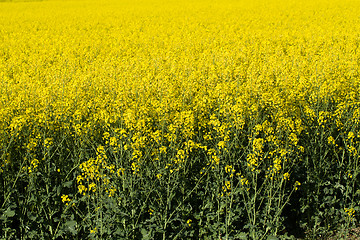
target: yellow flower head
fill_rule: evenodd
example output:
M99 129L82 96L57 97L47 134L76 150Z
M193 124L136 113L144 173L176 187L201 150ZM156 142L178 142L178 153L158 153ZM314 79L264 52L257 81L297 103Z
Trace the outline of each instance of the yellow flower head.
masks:
M190 228L192 220L190 219L189 220L188 218L187 223Z
M290 176L290 174L288 172L283 174L283 179L286 180L284 181L289 180Z

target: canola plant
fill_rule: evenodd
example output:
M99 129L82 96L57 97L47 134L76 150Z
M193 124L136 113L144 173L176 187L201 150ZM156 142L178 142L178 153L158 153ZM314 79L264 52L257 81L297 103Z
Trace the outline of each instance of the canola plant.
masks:
M173 1L149 0L67 0L63 1L13 1L0 3L0 239L11 239L264 239L268 237L289 239L304 236L317 237L321 234L346 234L359 222L359 181L360 55L360 3L356 1L226 0Z

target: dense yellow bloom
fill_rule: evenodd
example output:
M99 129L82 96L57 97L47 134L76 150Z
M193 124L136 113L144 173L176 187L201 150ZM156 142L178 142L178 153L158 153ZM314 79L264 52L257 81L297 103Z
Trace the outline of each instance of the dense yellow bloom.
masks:
M326 150L319 152L346 160L359 158L360 87L359 80L359 1L335 0L328 1L288 0L152 1L106 0L106 4L102 1L38 1L31 3L0 3L0 150L14 152L11 159L8 153L1 154L0 173L5 172L8 166L19 168L27 175L32 177L42 170L55 171L56 175L69 178L76 174L77 191L80 195L113 197L121 193L119 186L142 176L151 176L159 184L180 174L198 174L205 180L218 170L224 177L218 190L223 194L235 191L234 175L240 187L249 189L266 177L264 184L279 181L288 183L292 169L305 155L310 158L306 141L313 132L332 151L344 151L334 154ZM356 170L345 172L348 180L356 178ZM155 169L150 175L145 172L147 164ZM296 181L291 187L297 191L302 184ZM67 194L60 197L66 205L70 200ZM349 217L354 215L353 210L344 208ZM96 227L89 232L97 233Z
M262 152L264 144L264 139L260 138L256 139L254 139L253 142L253 150L256 154L260 155Z
M112 184L111 180L111 176L117 175L119 177L124 175L125 168L119 168L115 173L115 165L107 163L107 158L106 152L104 146L99 145L96 150L96 158L91 158L86 161L81 163L79 167L82 173L76 177L76 179L78 186L78 192L84 195L94 193L100 189L104 189L108 196L111 197L115 194L116 188Z
M358 51L354 50L357 46L356 2L328 1L319 0L316 5L303 0L292 3L288 1L271 1L265 5L258 1L244 1L226 0L211 4L188 1L181 3L172 2L160 7L145 0L142 7L132 8L124 1L109 0L106 5L93 1L42 2L37 14L31 11L25 11L20 3L16 5L3 3L0 12L3 20L0 26L2 39L0 43L1 54L0 71L2 94L1 126L8 126L6 131L15 136L33 123L39 127L48 126L54 134L66 129L74 136L82 137L100 135L105 144L117 151L121 144L134 151L133 160L142 159L141 149L152 142L177 141L178 135L192 141L198 130L208 128L202 137L208 141L216 140L219 150L228 146L229 131L232 127L243 128L247 118L254 119L262 108L266 107L274 111L274 119L281 130L288 131L290 143L297 146L299 135L303 128L299 115L304 114L308 119L322 126L335 118L338 124L343 125L332 112L314 109L315 101L331 98L337 103L346 103L359 90L356 84ZM27 150L33 151L42 144L47 148L53 145L53 135L40 141L35 133L26 142ZM269 138L279 130L265 121L253 125L254 135L266 133ZM255 140L253 146L258 152L261 148L261 140ZM95 132L98 125L108 127L102 132ZM358 121L359 110L352 115L354 122ZM59 10L64 7L74 10L65 13ZM134 137L131 142L120 142L130 136ZM123 123L111 130L111 126L119 122ZM97 9L101 14L92 14L92 9ZM17 19L18 25L12 24L11 19ZM339 16L339 10L348 20Z

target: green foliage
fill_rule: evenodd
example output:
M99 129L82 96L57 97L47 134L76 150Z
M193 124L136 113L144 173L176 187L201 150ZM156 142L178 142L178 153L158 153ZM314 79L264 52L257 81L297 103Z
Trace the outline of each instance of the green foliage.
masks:
M289 162L283 161L281 169L297 177L289 180L282 175L264 175L272 164L265 159L255 170L246 158L254 149L251 145L252 139L263 139L267 138L265 128L254 133L252 129L259 124L268 124L267 120L258 119L255 123L249 122L243 130L253 136L249 140L235 129L231 130L238 136L223 150L219 150L220 163L213 162L213 155L203 148L195 148L188 152L182 163L184 167L174 167L173 157L178 155L177 147L169 143L166 153L155 156L145 149L141 166L134 167L129 160L133 155L122 146L119 150L110 145L102 137L86 143L79 139L53 138L53 146L42 145L35 151L45 159L36 167L27 157L31 157L31 152L24 153L21 148L9 147L7 152L12 156L25 156L22 161L14 162L6 167L1 177L3 197L1 209L1 234L2 239L17 238L80 239L87 237L98 239L290 239L291 234L300 235L291 229L303 229L307 236L316 237L337 229L348 229L355 224L359 208L357 201L359 197L357 156L349 154L345 149L356 141L343 132L358 131L355 125L343 126L343 130L330 131L331 126L315 127L309 124L300 137L299 144L304 146L304 151L299 151L292 145L284 146L293 150L283 155L296 161ZM100 165L91 165L99 170L100 178L94 181L96 191L79 192L78 188L81 184L77 178L91 168L82 167L86 159L95 159ZM269 142L265 147L264 155L276 150ZM129 131L123 143L132 141L134 132ZM117 190L110 194L110 183L105 182L105 175ZM330 136L334 136L335 144L328 141ZM104 135L109 130L107 126L100 136ZM110 128L111 136L118 134ZM156 141L149 148L157 147ZM17 146L18 142L14 141L12 146ZM302 184L297 186L295 179Z

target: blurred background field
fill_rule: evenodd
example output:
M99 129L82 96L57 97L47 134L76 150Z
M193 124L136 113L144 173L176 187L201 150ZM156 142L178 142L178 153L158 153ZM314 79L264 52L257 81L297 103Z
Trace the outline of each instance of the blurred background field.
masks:
M80 0L71 1L0 2L0 239L293 239L298 238L319 239L335 235L345 239L350 230L358 226L360 193L359 184L359 127L360 1L318 1L298 0L263 1L235 0L214 1L108 0L100 1Z

